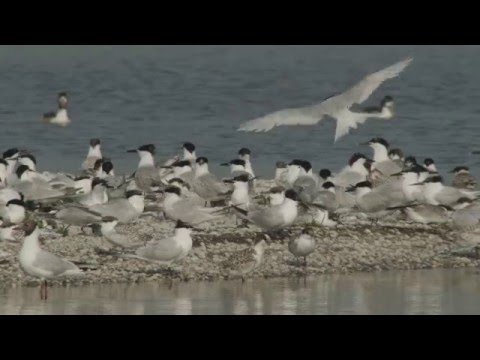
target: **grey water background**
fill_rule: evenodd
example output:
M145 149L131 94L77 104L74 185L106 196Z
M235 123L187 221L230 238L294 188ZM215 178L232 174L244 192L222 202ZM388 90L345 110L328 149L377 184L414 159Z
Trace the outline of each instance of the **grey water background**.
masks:
M0 289L0 314L20 315L41 314L127 314L131 315L160 314L188 315L193 314L228 314L243 315L248 314L299 315L384 314L403 315L480 314L480 275L478 269L432 270L397 271L374 273L359 273L348 275L328 275L303 278L247 280L243 285L240 281L191 282L167 282L121 285L98 285L49 289L49 299L45 302L39 300L38 288Z
M25 147L37 155L40 170L77 170L88 149L88 140L93 137L101 137L105 156L111 157L120 172L132 171L138 162L135 154L126 154L125 150L149 143L157 145L157 160L162 161L178 152L183 141L191 141L198 146L198 154L210 158L212 172L226 172L217 165L234 157L239 148L245 146L252 149L254 166L259 176L272 177L274 161L301 158L309 159L317 170L324 166L336 170L344 165L353 152L362 151L371 154L370 149L359 144L374 136L384 136L392 145L420 158L434 157L442 174L457 165L469 164L476 175L480 156L469 155L470 151L480 148L477 143L480 126L479 116L480 52L479 46L239 46L232 45L204 46L143 46L38 45L34 46L0 46L0 148ZM370 121L333 145L335 121L328 119L313 127L281 127L263 135L235 131L242 122L283 108L307 105L347 89L366 75L390 65L408 56L414 56L414 61L398 78L387 81L366 103L377 104L384 95L392 95L396 101L397 117L392 121ZM40 122L41 114L56 109L56 93L66 91L70 94L69 114L73 122L68 128L53 127Z

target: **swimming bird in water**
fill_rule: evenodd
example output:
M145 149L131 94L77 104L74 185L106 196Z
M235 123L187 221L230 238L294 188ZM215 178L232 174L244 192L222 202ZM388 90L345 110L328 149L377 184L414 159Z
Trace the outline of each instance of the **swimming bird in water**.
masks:
M39 242L39 229L36 222L32 220L28 220L22 225L14 229L17 230L23 230L25 234L22 247L19 254L20 265L24 272L31 276L36 277L41 279L40 296L41 300L46 300L48 296L47 289L47 279L68 276L76 276L85 274L76 265L42 249Z
M390 119L394 117L393 108L393 98L389 96L384 97L380 108L366 108L361 112L352 112L351 107L355 104L361 104L366 101L377 88L385 81L396 77L412 62L413 58L408 58L384 69L375 73L369 75L344 93L332 96L320 103L315 105L298 108L292 108L278 111L262 117L248 121L240 126L239 131L256 132L267 132L277 126L294 125L314 125L321 121L326 115L335 118L337 122L335 137L335 142L345 135L349 133L350 129L356 129L359 124L363 124L368 119Z
M68 116L67 111L67 105L68 101L66 92L62 92L58 94L58 108L56 112L48 112L43 115L43 121L51 124L60 126L64 127L68 126L71 122Z

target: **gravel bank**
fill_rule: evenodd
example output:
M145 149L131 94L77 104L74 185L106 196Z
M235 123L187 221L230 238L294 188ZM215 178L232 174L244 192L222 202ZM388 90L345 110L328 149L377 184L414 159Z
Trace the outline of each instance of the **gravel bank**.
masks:
M412 224L394 218L391 222L384 222L372 226L369 221L344 222L335 228L315 227L317 242L316 251L308 257L308 274L343 273L414 269L473 267L480 265L480 254L474 245L477 235L458 233L446 225L428 226ZM193 233L193 249L187 258L170 273L154 264L134 259L127 259L103 252L111 249L107 242L94 234L85 234L75 227L69 228L69 235L64 237L55 230L47 228L43 229L44 248L85 268L85 277L59 279L48 282L53 286L110 283L157 281L170 278L188 281L226 278L219 264L235 251L249 247L261 233L255 226L237 227L232 216L224 220L202 225L201 231ZM275 277L304 276L304 268L298 266L295 258L288 250L288 241L302 230L301 224L291 227L285 237L274 239L267 248L262 266L253 273L252 277ZM148 213L130 224L117 226L117 230L136 239L147 241L171 235L175 223L163 220L156 214ZM17 256L21 244L1 244L0 249L10 255L0 259L0 287L23 286L38 286L39 280L25 275L20 268ZM261 188L267 188L271 183L264 182Z

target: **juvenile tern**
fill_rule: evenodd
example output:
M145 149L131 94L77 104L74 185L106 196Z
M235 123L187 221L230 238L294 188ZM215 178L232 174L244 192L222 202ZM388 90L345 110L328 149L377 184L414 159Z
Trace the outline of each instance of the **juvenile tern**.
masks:
M298 207L299 201L298 196L294 190L289 189L285 193L285 198L282 204L268 207L251 211L246 211L238 207L234 206L233 207L239 215L240 217L245 219L259 227L267 231L278 231L293 224L297 217L298 213Z
M207 202L222 200L229 194L229 190L227 186L222 182L214 175L209 172L208 163L208 159L204 157L200 157L196 159L196 164L194 177L191 185L194 192L195 192L202 198Z
M175 221L180 220L186 223L196 225L205 222L219 219L222 216L214 213L220 209L212 208L206 208L198 205L188 199L181 197L181 191L178 187L170 186L164 190L165 194L163 205L164 212L167 218Z
M449 172L454 174L454 178L453 181L452 186L456 188L463 189L475 190L477 184L476 180L471 174L468 167L464 166L457 166L451 171Z
M262 264L266 246L270 242L270 238L267 234L262 234L262 239L256 242L254 246L235 252L219 265L232 277L240 276L243 283L245 280L245 276L249 274L259 267Z
M307 256L312 253L315 249L316 244L316 240L314 237L314 233L313 228L308 227L303 230L301 235L293 238L289 241L288 248L291 253L296 257L303 257L304 261L304 267L307 268Z

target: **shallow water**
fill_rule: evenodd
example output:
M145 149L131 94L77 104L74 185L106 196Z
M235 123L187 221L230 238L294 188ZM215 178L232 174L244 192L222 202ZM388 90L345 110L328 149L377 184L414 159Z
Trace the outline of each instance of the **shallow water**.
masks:
M349 275L331 275L303 278L281 279L262 279L248 280L243 284L239 281L151 283L128 285L104 285L50 289L48 302L40 302L37 288L19 288L0 291L0 314L129 314L133 315L154 314L273 314L277 315L336 314L480 314L480 273L476 269L404 271L397 271L374 273L360 273Z
M272 176L274 161L301 158L309 159L316 169L326 166L336 170L344 166L352 153L359 150L369 153L371 149L357 145L374 136L383 136L393 144L421 158L431 156L436 160L442 174L457 165L476 165L480 157L467 155L477 146L480 129L478 97L480 46L472 46L168 46L0 46L0 125L0 143L3 150L13 146L27 147L38 156L40 170L77 170L86 153L88 138L97 137L102 138L105 156L111 157L117 168L123 171L134 170L137 160L135 154L125 154L126 149L153 142L158 148L157 160L164 160L178 150L182 142L191 141L198 145L198 154L211 158L212 171L220 173L226 171L217 164L232 159L241 146L252 148L254 165L259 176ZM265 134L247 134L235 131L240 123L279 109L315 103L339 91L343 91L367 74L392 64L410 55L415 57L414 61L399 78L388 81L368 100L367 104L376 104L386 93L396 98L398 117L393 121L369 121L333 146L334 121L329 119L314 127L279 128ZM38 121L43 113L55 109L58 91L67 91L70 95L69 112L74 124L65 129L44 125Z

